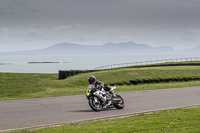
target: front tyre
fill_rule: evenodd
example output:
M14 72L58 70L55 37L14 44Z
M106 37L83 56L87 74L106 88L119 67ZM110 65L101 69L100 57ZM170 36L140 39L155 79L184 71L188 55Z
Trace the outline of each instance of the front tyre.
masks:
M102 108L102 104L99 98L95 96L93 96L89 98L89 104L91 108L95 111L99 111L102 110L103 106Z
M116 97L113 97L117 99L116 103L114 103L114 107L118 109L123 109L125 105L125 103L122 97L121 96L116 94Z

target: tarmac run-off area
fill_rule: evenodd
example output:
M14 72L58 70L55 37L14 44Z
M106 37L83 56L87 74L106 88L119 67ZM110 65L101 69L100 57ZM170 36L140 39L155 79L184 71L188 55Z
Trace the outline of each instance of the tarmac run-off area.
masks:
M117 93L123 97L125 101L125 108L121 110L118 110L114 108L108 109L103 110L99 112L95 112L89 107L87 99L85 95L69 96L42 98L30 99L16 100L0 101L0 132L5 131L9 131L21 129L40 127L55 125L66 123L82 121L99 119L108 118L119 116L123 116L132 115L140 113L144 113L162 110L186 107L196 106L200 106L200 87L187 87L185 88L177 88L167 89L149 90L141 91L123 92Z

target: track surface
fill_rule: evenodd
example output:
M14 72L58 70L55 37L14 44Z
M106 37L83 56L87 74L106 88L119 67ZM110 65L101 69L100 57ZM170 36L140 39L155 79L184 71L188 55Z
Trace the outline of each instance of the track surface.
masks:
M126 105L124 109L120 110L114 109L106 109L99 112L95 112L91 110L88 104L88 101L84 95L74 96L68 96L48 98L44 98L30 99L20 100L0 101L0 132L4 131L8 131L20 129L37 127L55 125L65 123L96 119L107 118L111 117L128 115L147 112L183 107L200 105L200 87L189 87L185 88L177 88L169 89L151 90L141 91L127 92L123 92L119 93L124 99Z

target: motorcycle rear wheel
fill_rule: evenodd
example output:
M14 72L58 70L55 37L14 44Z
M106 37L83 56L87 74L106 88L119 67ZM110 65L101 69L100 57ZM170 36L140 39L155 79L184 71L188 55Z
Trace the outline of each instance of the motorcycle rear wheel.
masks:
M123 109L125 105L125 103L122 97L121 96L116 94L116 97L114 97L120 99L118 102L114 103L114 107L118 109Z
M89 98L89 104L92 110L97 111L98 111L102 110L103 106L102 108L102 104L99 98L94 96L93 96Z

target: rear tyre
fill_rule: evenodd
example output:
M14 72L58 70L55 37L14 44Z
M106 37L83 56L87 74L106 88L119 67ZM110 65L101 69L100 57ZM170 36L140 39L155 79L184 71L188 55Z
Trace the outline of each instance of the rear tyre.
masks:
M117 100L115 104L114 105L115 108L119 109L123 109L125 105L125 103L122 97L121 96L116 94L116 97L115 98L120 100Z
M103 108L102 105L101 100L97 97L93 96L89 98L89 104L92 110L97 111L103 110L101 109Z

